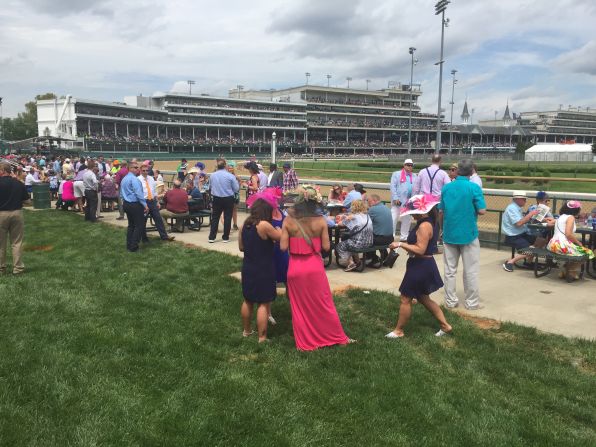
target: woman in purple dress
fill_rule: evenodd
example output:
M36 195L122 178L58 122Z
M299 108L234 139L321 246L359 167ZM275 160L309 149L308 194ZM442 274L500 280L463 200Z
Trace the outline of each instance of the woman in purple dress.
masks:
M401 296L401 301L398 320L396 328L387 334L386 338L400 338L404 336L404 328L410 319L412 300L416 299L436 318L440 325L440 330L434 335L442 336L451 332L452 328L446 320L442 310L438 304L431 300L429 295L444 286L433 255L437 252L438 227L437 222L438 212L435 207L438 203L435 197L430 195L414 195L400 211L400 216L407 215L412 215L416 222L416 226L410 231L406 242L395 242L388 246L392 249L402 248L408 253L409 257L407 261L405 274L399 289Z

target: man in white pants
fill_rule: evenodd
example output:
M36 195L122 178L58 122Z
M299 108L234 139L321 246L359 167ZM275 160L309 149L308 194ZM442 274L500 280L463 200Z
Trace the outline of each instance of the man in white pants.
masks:
M459 302L456 292L456 275L459 258L462 257L465 300L465 307L469 310L475 310L480 309L478 280L480 247L478 237L477 216L486 214L486 206L481 188L469 179L473 172L472 160L466 159L458 162L458 177L452 182L444 186L442 190L440 206L443 212L444 272L445 305L449 308L454 308L458 306Z
M394 234L395 237L397 223L401 219L400 232L400 241L406 241L408 236L412 217L409 215L404 216L400 219L400 207L404 205L412 196L413 186L416 180L417 175L413 173L413 161L410 159L406 159L403 166L403 169L396 171L392 174L390 185L392 205L391 210L393 222Z

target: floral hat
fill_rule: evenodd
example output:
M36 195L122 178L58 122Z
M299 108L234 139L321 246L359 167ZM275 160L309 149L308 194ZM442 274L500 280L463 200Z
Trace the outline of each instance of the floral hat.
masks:
M582 205L580 201L574 200L572 200L567 202L567 207L571 209L574 209L581 208Z
M265 201L274 208L278 208L279 202L283 195L281 188L277 187L271 187L252 195L246 200L246 204L249 209L256 200L261 199Z
M309 201L314 201L318 203L322 203L322 196L320 192L320 188L318 186L309 184L300 185L294 192L299 195L298 196L295 201L295 203L299 203Z
M433 207L439 203L438 198L432 195L428 194L421 194L412 196L400 210L400 216L406 215L421 214L425 214L429 212Z

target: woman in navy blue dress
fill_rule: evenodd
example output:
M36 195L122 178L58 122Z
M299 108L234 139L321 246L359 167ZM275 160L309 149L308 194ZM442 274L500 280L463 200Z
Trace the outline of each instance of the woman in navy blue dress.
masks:
M407 262L405 275L399 289L401 296L399 315L396 328L385 336L389 338L399 338L404 336L404 328L410 319L412 300L416 299L436 318L440 325L440 330L434 335L442 336L451 332L452 328L447 321L439 305L430 299L430 294L443 287L443 283L433 256L437 251L437 240L439 232L437 222L438 212L435 206L439 203L434 196L427 195L417 195L412 197L400 211L400 215L412 215L416 222L416 226L410 231L406 242L394 242L389 247L393 249L403 248L409 255Z
M250 209L250 215L244 223L239 240L239 249L244 252L242 272L242 288L244 300L241 307L241 314L243 322L243 336L247 337L252 334L251 323L254 304L258 304L257 315L257 326L259 342L267 341L267 326L271 302L275 300L276 294L274 256L274 242L281 238L281 230L273 227L271 223L273 207L263 199L254 200Z

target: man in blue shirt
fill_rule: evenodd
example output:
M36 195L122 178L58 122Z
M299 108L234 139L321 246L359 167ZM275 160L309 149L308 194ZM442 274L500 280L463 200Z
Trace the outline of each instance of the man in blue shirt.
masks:
M209 244L215 241L222 212L224 216L224 229L222 238L224 243L228 243L230 234L234 203L234 195L239 192L239 184L237 178L226 169L226 161L220 158L217 162L217 171L210 176L210 187L213 200L212 207L211 225L209 237Z
M345 198L343 202L344 207L350 212L351 204L354 200L362 200L362 194L366 192L361 184L357 183L353 185L348 185L348 193Z
M486 206L481 188L476 184L472 183L469 178L473 172L473 165L471 160L465 159L458 162L458 177L453 181L442 188L440 208L443 212L444 271L445 297L445 303L448 308L456 308L459 302L456 292L456 275L459 258L462 257L465 298L465 307L469 310L480 309L478 282L480 247L478 237L477 216L486 214Z
M392 205L391 209L395 235L395 229L399 220L400 222L400 241L406 241L409 233L412 219L411 215L400 216L400 209L412 196L414 185L417 179L417 175L413 171L413 162L411 158L404 161L403 169L395 171L391 177L390 186Z
M137 177L140 172L137 162L131 162L127 174L122 180L120 185L120 189L123 202L123 208L128 220L127 241L127 249L130 253L138 251L140 239L144 233L146 220L145 215L148 211L148 207L144 196L142 184Z
M375 194L372 194L367 197L368 205L368 212L373 224L373 245L377 246L382 245L388 245L394 241L393 230L393 221L390 209L382 203L379 195ZM375 265L381 261L375 252L370 255L371 261L371 265ZM387 255L387 250L384 250L384 255L382 252L382 258L385 259Z
M523 207L526 204L527 198L525 191L513 191L513 200L506 208L503 214L501 229L505 236L505 244L513 247L518 250L529 247L535 242L536 236L529 234L527 226L531 219L540 212L537 208L524 215ZM526 255L518 255L506 261L502 266L505 271L509 272L513 272L513 268L516 262L529 257Z

